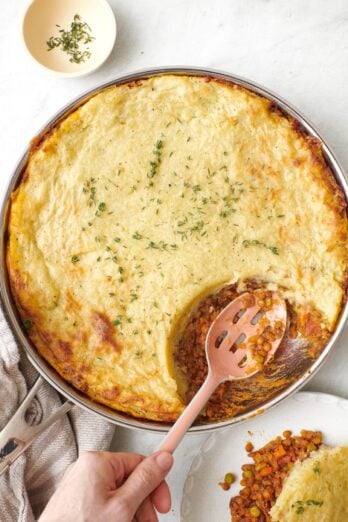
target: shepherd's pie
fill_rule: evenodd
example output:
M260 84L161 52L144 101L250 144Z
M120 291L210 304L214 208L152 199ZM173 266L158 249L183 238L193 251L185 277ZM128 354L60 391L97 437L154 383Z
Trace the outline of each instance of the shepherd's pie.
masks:
M347 262L347 222L344 196L323 157L320 144L268 100L242 87L209 78L168 74L107 88L92 97L34 143L21 182L12 196L8 230L7 265L13 294L28 335L38 351L64 378L93 399L134 416L172 422L185 407L173 358L181 325L200 300L227 285L260 280L278 290L294 310L315 318L317 328L332 333L344 299Z

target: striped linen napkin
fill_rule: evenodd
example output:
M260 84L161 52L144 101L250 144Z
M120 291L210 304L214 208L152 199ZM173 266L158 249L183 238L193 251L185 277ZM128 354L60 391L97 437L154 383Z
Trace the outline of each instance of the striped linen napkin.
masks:
M0 522L33 522L39 517L49 499L55 490L60 479L68 465L75 461L82 451L91 450L107 450L113 437L114 426L106 421L75 406L72 411L57 421L43 433L37 439L25 453L20 456L0 478ZM0 307L0 431L12 416L27 393L27 386L31 387L37 377L37 373L16 342ZM54 389L45 383L39 390L33 402L27 419L30 424L38 423L61 405L60 397Z

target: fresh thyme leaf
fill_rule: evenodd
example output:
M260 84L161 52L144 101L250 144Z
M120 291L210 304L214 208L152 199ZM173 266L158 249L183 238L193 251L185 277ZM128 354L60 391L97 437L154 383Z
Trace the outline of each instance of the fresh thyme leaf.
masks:
M133 239L139 240L142 239L142 235L138 232L137 231L133 234L132 238L133 236Z
M168 251L169 249L173 250L177 250L178 246L175 244L168 244L162 240L158 242L157 243L153 241L149 241L148 245L147 245L146 249L155 249L163 251Z
M295 503L292 507L296 508L295 509L295 513L298 514L303 514L305 510L305 506L316 506L320 507L322 506L324 502L322 501L313 500L311 499L312 500L302 501L296 501Z
M228 217L231 214L236 212L236 209L232 208L228 208L228 209L220 211L219 216L223 218L224 218Z
M191 233L195 232L196 231L202 231L202 230L204 226L204 222L200 220L200 221L197 222L189 229Z
M279 251L277 247L271 246L265 248L268 248L273 254L278 255L279 255Z
M277 247L273 246L270 246L258 240L243 240L242 245L247 248L251 246L261 246L271 251L273 254L278 255L279 255L279 251Z
M114 326L118 326L122 324L121 320L119 319L117 319L112 322L112 323Z
M76 263L80 261L80 259L77 255L73 255L71 258L71 262L74 263Z
M148 174L147 172L147 176L150 181L148 187L153 186L152 178L156 175L159 166L161 161L162 150L163 146L163 141L161 140L157 140L155 144L155 149L153 152L154 156L155 156L154 160L150 161L150 168Z
M313 468L314 473L318 475L320 474L320 467L319 462L315 462L315 464Z
M52 36L46 41L48 51L58 48L67 54L71 63L81 64L91 57L91 51L86 45L95 39L92 35L92 31L90 27L87 23L82 21L79 14L75 14L69 30L63 29L59 29L59 36ZM82 45L82 50L80 47Z
M31 320L24 320L23 323L25 329L27 330L31 329L31 328L33 324Z
M86 180L82 189L82 192L89 195L88 200L88 206L92 206L96 204L95 200L96 192L96 186L95 188L96 179L92 177L88 180Z
M186 215L185 218L183 220L179 220L177 223L178 227L181 227L185 225L188 221L188 219Z
M96 216L99 217L103 214L102 213L106 210L106 204L104 202L100 202L102 203L99 203L97 210L95 213Z

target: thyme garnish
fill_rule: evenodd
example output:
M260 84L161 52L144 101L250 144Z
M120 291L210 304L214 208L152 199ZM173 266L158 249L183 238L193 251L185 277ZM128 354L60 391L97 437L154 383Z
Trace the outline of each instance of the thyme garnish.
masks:
M105 210L106 208L106 204L104 202L100 202L102 203L99 203L97 210L95 213L96 216L99 217L100 217Z
M95 188L96 179L92 176L90 179L86 181L82 189L83 193L89 194L88 201L88 206L92 207L91 206L96 204L95 198L96 194L96 186Z
M270 246L258 240L243 240L242 245L247 248L247 247L254 246L261 246L271 251L273 254L278 255L279 255L279 251L277 247L273 246Z
M62 29L60 25L56 24L59 29L59 36L51 36L47 42L47 51L50 51L56 48L59 48L69 56L69 62L79 64L84 62L91 57L91 52L89 48L80 49L80 43L84 46L96 39L91 35L92 31L90 27L87 23L82 21L80 15L75 14L73 20L70 25L70 30Z
M26 319L28 320L24 320L23 323L25 329L28 330L31 328L33 323L31 322L33 321Z
M161 140L157 140L153 153L155 157L153 161L150 161L150 169L148 173L147 172L147 176L149 179L149 187L153 186L152 178L156 175L161 159L163 145L163 141Z
M315 463L315 464L313 468L314 473L318 475L320 474L320 465L318 461L316 462Z
M177 250L177 245L175 244L168 244L162 240L158 242L157 243L153 241L149 241L148 246L147 245L146 249L155 249L164 251L168 251L169 249L173 250Z
M230 207L224 210L220 211L219 216L223 218L229 217L228 216L231 214L236 212L236 209Z
M305 510L305 506L316 506L320 507L323 505L323 501L309 500L305 501L296 501L294 505L291 507L294 507L296 511L294 512L297 514L303 514Z

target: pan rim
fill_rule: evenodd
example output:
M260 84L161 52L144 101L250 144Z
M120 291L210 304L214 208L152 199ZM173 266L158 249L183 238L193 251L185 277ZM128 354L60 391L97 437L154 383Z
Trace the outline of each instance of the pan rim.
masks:
M41 376L68 400L88 411L96 414L117 425L134 429L154 432L167 432L171 424L161 423L144 419L138 419L119 412L96 402L84 395L63 379L57 373L36 351L33 345L26 336L18 316L9 285L5 260L7 221L11 195L20 182L22 173L27 161L30 148L27 147L13 171L1 204L0 217L1 229L0 244L2 259L0 283L0 292L5 310L5 314L16 337L30 361ZM283 112L296 120L305 130L310 135L319 140L325 159L348 200L348 186L345 174L343 169L333 152L316 128L298 109L274 92L250 80L230 73L215 69L191 66L171 66L144 69L118 77L86 91L69 102L54 115L38 132L38 136L50 131L64 118L97 93L109 87L154 76L166 75L170 74L207 77L226 81L243 87L274 102ZM224 421L191 427L189 431L193 433L211 432L225 428L234 424L243 422L274 407L303 387L323 365L334 348L337 340L342 333L348 316L348 303L344 303L334 333L318 358L308 370L297 381L260 407L244 414Z

